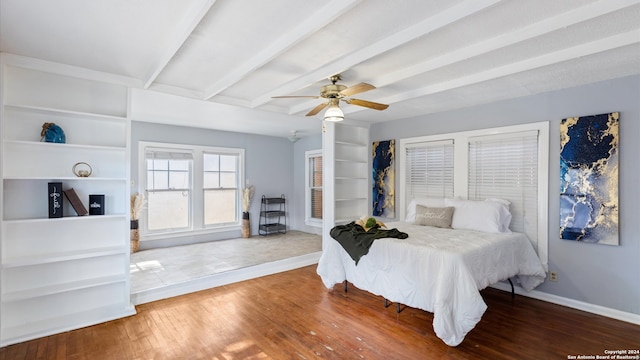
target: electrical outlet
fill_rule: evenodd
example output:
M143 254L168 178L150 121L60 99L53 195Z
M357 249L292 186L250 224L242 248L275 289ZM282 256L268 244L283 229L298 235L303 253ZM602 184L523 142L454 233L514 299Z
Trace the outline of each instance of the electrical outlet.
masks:
M553 282L557 282L558 280L558 273L554 271L551 271L549 274L549 280Z

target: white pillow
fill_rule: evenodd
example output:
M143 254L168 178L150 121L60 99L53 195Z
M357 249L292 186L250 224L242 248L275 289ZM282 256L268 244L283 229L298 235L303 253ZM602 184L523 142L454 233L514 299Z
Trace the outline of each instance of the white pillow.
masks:
M512 216L509 209L510 201L504 199L494 198L489 198L484 201L491 201L499 203L503 205L500 211L501 213L501 232L507 233L511 233L511 230L509 229L512 218Z
M456 209L453 214L451 227L454 229L462 229L479 231L491 233L495 233L506 232L503 224L505 220L505 204L494 201L479 201L451 199L445 199L446 206L452 206Z
M445 198L429 197L419 197L411 200L407 208L407 212L405 218L405 222L410 223L414 223L416 214L416 205L421 205L427 207L441 207L439 208L445 207Z

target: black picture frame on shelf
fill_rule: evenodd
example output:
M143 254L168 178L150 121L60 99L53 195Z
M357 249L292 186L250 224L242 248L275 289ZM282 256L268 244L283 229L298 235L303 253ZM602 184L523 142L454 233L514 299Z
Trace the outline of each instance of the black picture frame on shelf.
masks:
M59 218L63 217L63 200L62 196L63 192L62 187L62 182L48 182L48 210L49 218Z
M105 213L104 205L105 203L105 195L101 194L90 194L89 197L89 215L104 215Z

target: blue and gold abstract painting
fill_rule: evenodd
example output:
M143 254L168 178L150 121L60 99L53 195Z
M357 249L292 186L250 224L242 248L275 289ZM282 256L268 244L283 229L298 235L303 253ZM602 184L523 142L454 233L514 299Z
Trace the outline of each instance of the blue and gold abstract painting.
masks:
M591 116L567 118L561 121L560 132L561 147L560 154L560 239L612 245L618 245L618 180L619 112L612 113Z
M373 142L372 147L372 165L373 187L372 197L373 207L373 215L376 216L391 218L395 217L395 166L394 162L395 156L395 140L381 141Z

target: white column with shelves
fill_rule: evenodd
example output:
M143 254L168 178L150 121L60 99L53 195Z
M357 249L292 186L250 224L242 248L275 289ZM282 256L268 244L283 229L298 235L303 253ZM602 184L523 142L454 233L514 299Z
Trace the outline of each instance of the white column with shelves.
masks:
M3 57L2 110L2 192L2 204L0 261L0 346L61 332L134 314L135 310L130 302L129 265L129 150L128 138L130 122L126 115L127 111L128 90L126 86L66 76L22 67L18 64L8 64ZM70 204L64 198L64 218L48 218L47 183L63 182L63 189L73 188L87 209L89 194L105 194L105 215L77 216ZM65 144L39 142L43 122L53 122L64 130L66 138ZM93 172L89 178L77 178L72 171L73 165L79 162L90 163Z
M369 128L347 124L326 122L323 126L323 205L323 239L329 239L329 232L335 225L348 223L356 220L369 213L369 196L370 192L369 185Z

